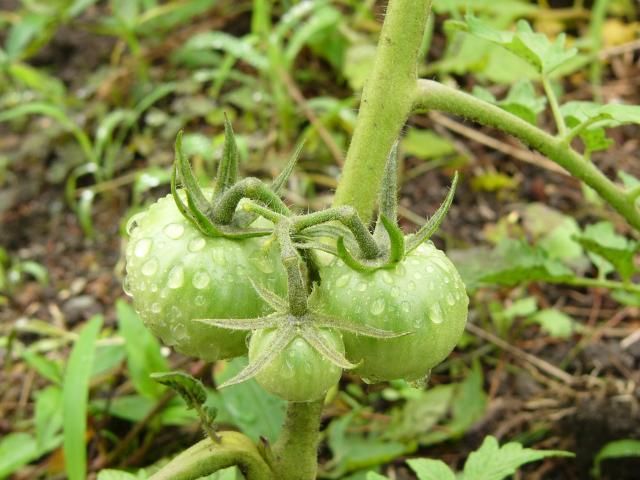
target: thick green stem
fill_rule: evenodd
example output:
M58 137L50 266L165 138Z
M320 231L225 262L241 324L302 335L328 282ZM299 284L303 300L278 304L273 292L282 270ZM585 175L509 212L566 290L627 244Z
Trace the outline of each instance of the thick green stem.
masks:
M371 218L382 179L387 158L411 110L417 79L417 60L425 29L431 2L430 0L390 0L380 37L373 69L363 91L356 127L347 155L342 176L335 195L334 205L352 205L366 223Z
M237 432L220 432L221 442L216 444L208 438L194 445L180 454L159 471L152 476L150 480L194 480L208 475L219 470L233 466L237 466L242 472L247 480L274 480L274 476L268 465L260 454L257 448L249 438Z
M286 419L283 431L273 448L275 477L279 480L315 480L317 469L317 450L319 439L319 430L323 401L321 400L316 402L298 403L289 402Z
M562 139L550 135L510 113L473 96L430 80L419 80L414 103L414 110L436 110L464 117L484 125L495 127L516 137L529 146L537 150L564 168L574 176L583 181L592 188L636 229L640 231L640 212L630 200L628 193L611 181L594 165L564 143Z

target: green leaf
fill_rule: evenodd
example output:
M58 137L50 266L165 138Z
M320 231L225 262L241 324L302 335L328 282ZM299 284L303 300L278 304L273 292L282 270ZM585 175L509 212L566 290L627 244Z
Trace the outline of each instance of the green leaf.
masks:
M435 158L440 158L457 152L451 142L439 135L429 130L423 130L411 128L401 140L401 145L402 151L406 154L414 156L424 160Z
M607 443L597 454L594 461L593 474L598 478L600 478L601 472L601 464L603 460L630 457L640 457L640 440L623 439L625 440L619 440Z
M103 412L108 411L110 415L134 423L143 420L156 406L157 400L137 395L123 395L114 398L109 401L105 399L99 399L91 401L91 408L96 411ZM179 426L192 425L198 421L197 415L191 410L187 410L185 403L180 397L174 397L164 409L158 415L157 420L160 425L167 426Z
M367 472L365 479L368 480L389 480L389 478L378 473L374 472Z
M110 469L105 469L107 470L102 470L98 473L97 480L139 480L147 477L141 477L125 471Z
M87 323L80 334L70 354L65 373L63 388L63 417L64 439L64 457L66 470L69 480L85 480L87 471L86 433L87 417L87 405L89 394L89 381L94 357L95 345L103 321L101 316L94 316Z
M262 436L274 442L280 431L285 415L285 401L268 393L258 385L253 378L242 383L228 387L219 391L218 395L221 400L218 410L217 420L222 423L229 422L239 427L241 431L256 441ZM216 371L214 375L215 382L219 385L230 379L240 372L247 364L246 358L237 358L226 363L225 368Z
M423 459L411 459L406 462L417 475L419 480L455 480L456 477L453 471L443 462L439 460Z
M45 31L47 24L52 20L49 15L37 13L32 13L22 16L18 22L14 23L7 36L5 44L5 51L10 60L14 60L25 56L25 52L34 39Z
M122 300L116 302L116 311L118 322L118 328L120 335L124 338L127 355L127 364L130 377L137 391L143 395L153 398L158 398L165 389L149 377L153 372L165 371L169 368L166 359L162 356L159 343L144 325L132 307Z
M349 432L349 428L356 419L359 411L355 410L335 420L328 426L328 443L333 455L331 462L331 477L339 478L346 473L383 464L392 460L406 453L410 450L407 446L399 442L379 439Z
M543 330L553 337L566 339L572 335L576 329L576 324L572 318L564 313L556 309L546 309L538 312L530 318L531 321L539 324Z
M602 127L608 128L628 124L640 124L640 106L635 105L613 104L613 103L604 105L586 101L572 101L564 104L560 107L560 111L567 121L571 121L581 124L588 121L591 122L588 128L594 129Z
M182 397L186 404L188 409L192 409L205 403L207 399L207 393L202 383L190 375L183 372L175 371L171 372L155 373L151 374L151 378L163 385L169 387L178 393Z
M330 31L335 35L339 35L337 29L342 18L342 12L329 5L324 5L312 14L307 21L294 30L285 50L284 55L288 65L291 66L298 54L307 43L315 36L323 32Z
M205 32L197 34L190 38L182 49L183 53L190 50L221 50L247 63L260 71L268 70L269 64L267 57L263 55L255 49L251 37L239 38L223 32Z
M543 34L533 32L529 23L521 19L517 24L515 32L498 30L473 15L466 15L466 23L454 25L463 29L472 35L492 42L505 48L530 64L542 75L547 75L574 57L577 53L577 49L573 48L565 49L565 34L559 34L553 43Z
M63 420L62 415L62 390L58 387L51 386L36 392L35 412L34 416L35 424L37 445L40 450L44 450L53 443L58 443L63 439L57 435L62 427Z
M479 364L476 362L464 381L457 385L454 397L451 403L451 420L424 434L418 439L421 445L430 445L461 436L466 432L478 421L484 416L487 404L487 396L483 389L483 374Z
M343 74L348 81L350 86L353 91L360 91L364 86L364 84L369 75L374 63L376 50L376 46L368 43L357 43L348 48L345 55Z
M11 433L0 439L0 478L5 478L23 466L36 459L39 455L39 451L36 439L26 433Z
M489 91L479 87L475 87L473 91L474 95L484 100L494 104L511 113L519 117L533 125L537 125L537 117L544 109L546 105L546 98L537 96L532 83L528 80L520 80L511 87L506 97L502 100L498 101Z
M574 237L585 249L589 251L601 274L607 274L610 270L609 264L619 273L623 281L629 281L633 275L637 270L634 259L637 252L640 251L640 242L625 237L615 233L614 226L609 222L601 222L586 227L583 235ZM604 259L605 263L601 260Z
M26 361L28 365L36 370L39 375L49 380L58 386L62 383L63 373L61 365L56 362L27 349L22 352L22 358Z
M465 464L462 480L501 480L510 475L514 474L518 468L524 464L550 457L556 456L565 457L572 457L574 454L563 451L537 451L532 449L524 448L521 444L514 442L508 443L500 447L495 437L488 436L478 450L470 454Z

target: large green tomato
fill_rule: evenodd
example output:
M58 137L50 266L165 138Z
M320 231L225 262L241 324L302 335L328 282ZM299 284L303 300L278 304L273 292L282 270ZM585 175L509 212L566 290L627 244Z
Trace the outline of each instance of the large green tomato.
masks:
M397 379L418 380L428 375L430 370L448 356L457 343L465 328L468 309L468 299L463 282L454 266L444 253L430 243L426 243L414 250L392 269L381 269L371 273L363 273L353 270L337 259L320 270L321 282L312 298L316 308L334 317L339 317L352 322L395 332L413 332L409 335L390 339L380 339L347 333L343 333L347 358L354 363L363 362L354 372L371 381L379 381Z
M288 401L295 402L305 402L317 400L323 398L327 391L339 381L343 370L329 361L313 348L301 337L296 337L269 363L260 370L256 377L257 382L267 391ZM249 360L252 361L261 354L272 344L279 333L277 329L265 329L254 332L251 336L249 344ZM320 335L338 352L344 354L344 345L338 332L327 330L321 330Z
M269 308L252 287L250 279L266 288L284 295L286 291L286 274L280 260L277 243L270 238L256 238L237 240L206 237L180 213L172 197L168 195L131 220L128 227L130 239L126 252L126 269L125 290L133 299L134 306L149 329L164 342L183 354L211 361L241 355L246 352L245 332L222 329L191 321L204 318L253 318L270 312Z

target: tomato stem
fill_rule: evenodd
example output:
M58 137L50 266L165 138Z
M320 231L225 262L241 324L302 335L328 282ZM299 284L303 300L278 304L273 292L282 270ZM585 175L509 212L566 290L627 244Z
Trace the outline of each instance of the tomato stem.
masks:
M428 110L436 110L460 116L487 126L496 128L514 136L530 147L538 151L590 186L637 230L640 230L640 212L629 199L628 193L608 178L592 163L584 156L575 151L560 138L554 137L514 115L500 108L471 95L430 80L419 80L415 96L413 109L417 111Z
M313 402L297 403L292 402L288 404L285 423L281 434L273 449L275 478L279 480L315 480L317 470L317 448L319 440L319 430L323 400Z
M373 68L363 91L356 127L346 158L343 173L335 195L334 205L352 205L366 223L371 219L384 173L386 160L399 136L412 107L412 99L417 86L417 62L425 31L431 0L390 0L387 7L386 16L380 36Z

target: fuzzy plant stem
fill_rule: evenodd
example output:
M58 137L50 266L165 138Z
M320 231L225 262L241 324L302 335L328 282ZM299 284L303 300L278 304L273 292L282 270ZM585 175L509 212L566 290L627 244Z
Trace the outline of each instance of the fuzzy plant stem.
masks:
M373 69L364 87L354 134L346 158L343 172L335 195L334 206L347 205L354 207L366 223L371 219L384 173L386 160L411 110L417 84L417 60L424 33L431 4L431 0L390 0L388 6L377 49Z
M273 472L260 454L257 448L249 438L237 432L220 432L220 443L215 443L209 438L201 441L180 454L160 470L150 477L150 480L194 480L209 475L213 472L236 465L243 474L247 480L274 480Z
M317 469L317 449L319 441L319 430L321 414L323 407L323 400L313 402L297 403L292 402L288 403L286 418L283 430L278 440L273 447L273 467L277 480L315 480Z
M640 212L630 199L631 195L606 177L597 167L575 151L560 138L552 136L510 113L473 96L430 80L419 80L414 100L413 110L435 110L460 116L483 125L494 127L514 136L530 147L538 151L562 167L592 188L636 229L640 231Z

